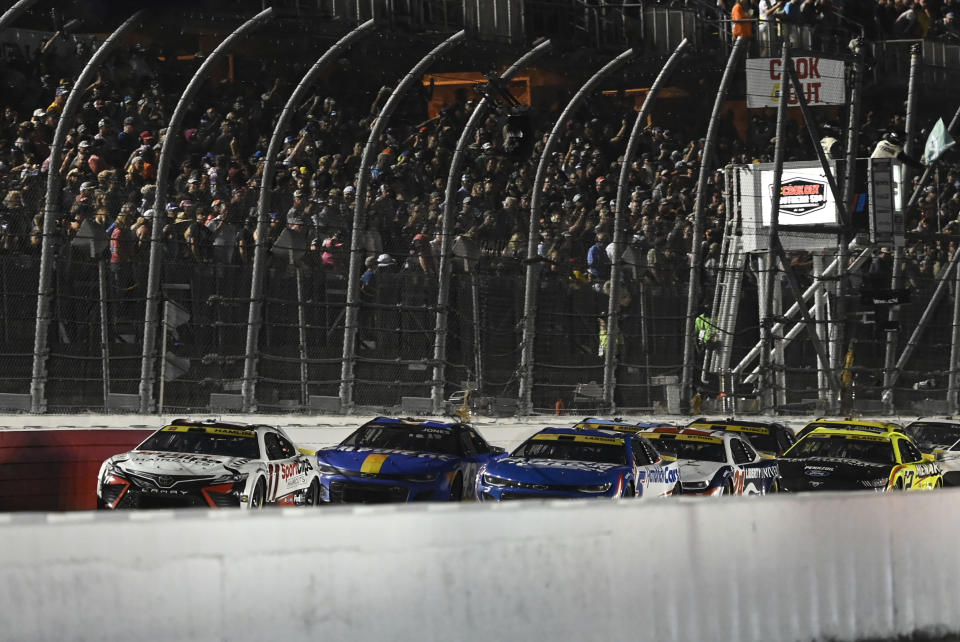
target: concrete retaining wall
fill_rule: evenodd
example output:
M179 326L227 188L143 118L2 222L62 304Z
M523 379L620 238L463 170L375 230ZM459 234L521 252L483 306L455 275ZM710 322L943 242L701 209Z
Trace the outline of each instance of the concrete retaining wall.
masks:
M960 632L956 593L960 569L958 491L908 495L840 494L610 503L558 502L490 505L435 505L264 511L26 514L0 516L0 601L5 615L3 638L14 640L159 640L368 639L396 641L543 640L771 641L881 638L921 631L928 633Z

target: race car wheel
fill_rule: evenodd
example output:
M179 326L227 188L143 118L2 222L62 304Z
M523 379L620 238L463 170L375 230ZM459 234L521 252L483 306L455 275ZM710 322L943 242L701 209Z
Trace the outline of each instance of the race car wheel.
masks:
M314 479L307 490L305 496L304 505L308 507L315 507L319 505L319 483L317 479Z
M463 477L458 473L451 485L450 490L450 495L449 500L455 502L459 502L463 500Z
M727 479L724 484L722 495L728 496L734 494L734 485L732 479Z
M780 488L779 481L775 479L771 484L770 488L767 492L767 494L774 494L780 492Z
M636 491L633 482L630 482L627 487L623 497L632 498L636 497Z
M897 479L895 483L894 490L899 491L904 491L905 489L905 485L902 477L901 477Z
M943 481L942 477L936 480L934 487L934 489L939 489L943 488Z
M258 480L253 493L249 501L249 509L261 509L264 507L266 494L265 483L262 478Z

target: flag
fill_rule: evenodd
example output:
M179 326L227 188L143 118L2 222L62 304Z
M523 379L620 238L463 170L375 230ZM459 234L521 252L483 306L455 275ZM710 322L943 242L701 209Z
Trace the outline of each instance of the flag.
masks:
M930 132L925 145L922 161L925 165L930 165L938 159L951 147L955 144L955 140L951 137L944 124L942 118L940 118Z

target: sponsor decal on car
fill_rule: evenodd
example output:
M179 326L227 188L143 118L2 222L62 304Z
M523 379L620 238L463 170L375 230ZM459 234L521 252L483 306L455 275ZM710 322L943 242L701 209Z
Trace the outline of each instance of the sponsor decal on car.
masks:
M256 438L256 434L254 431L212 427L184 426L168 426L162 429L164 432L204 432L208 434L236 437Z
M750 468L745 469L747 479L766 479L779 477L780 473L778 465Z
M677 481L679 477L679 472L675 469L672 468L668 469L656 469L647 472L647 481L654 483L673 483Z

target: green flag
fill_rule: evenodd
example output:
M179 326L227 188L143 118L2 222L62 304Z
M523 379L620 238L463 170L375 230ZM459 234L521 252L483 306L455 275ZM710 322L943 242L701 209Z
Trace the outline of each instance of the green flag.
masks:
M943 155L947 149L953 146L955 142L948 132L941 117L937 122L931 131L926 142L922 159L923 163L928 165L933 163Z

